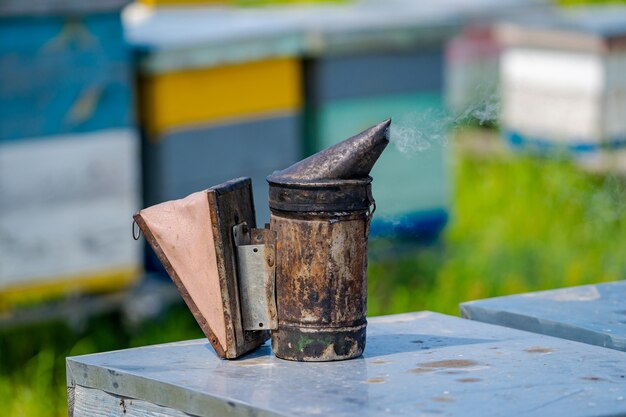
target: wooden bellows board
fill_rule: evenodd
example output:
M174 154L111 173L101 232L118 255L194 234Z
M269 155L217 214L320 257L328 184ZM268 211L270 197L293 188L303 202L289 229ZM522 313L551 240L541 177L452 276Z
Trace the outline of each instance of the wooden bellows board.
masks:
M255 216L250 178L240 178L190 195L183 199L165 202L142 210L134 215L134 219L176 286L193 315L218 355L222 358L235 358L263 344L269 337L269 331L247 331L243 329L237 276L236 249L232 231L235 225L246 222L249 227L255 227Z

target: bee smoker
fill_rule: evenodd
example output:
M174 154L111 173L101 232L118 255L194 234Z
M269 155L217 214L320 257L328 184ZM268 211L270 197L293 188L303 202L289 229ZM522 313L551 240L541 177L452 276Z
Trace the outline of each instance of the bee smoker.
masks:
M348 359L360 356L366 346L367 248L370 220L375 208L369 173L387 144L390 119L383 122L268 177L271 220L262 230L255 227L251 182L248 178L237 179L193 194L185 198L152 206L135 214L134 219L173 280L218 355L224 358L236 358L262 344L271 336L273 353L279 358L302 361L327 361Z

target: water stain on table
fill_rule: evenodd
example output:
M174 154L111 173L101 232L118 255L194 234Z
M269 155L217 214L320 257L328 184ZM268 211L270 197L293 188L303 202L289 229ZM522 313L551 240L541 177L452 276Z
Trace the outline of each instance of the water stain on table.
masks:
M479 365L478 362L472 360L458 359L451 359L449 360L445 360L421 363L417 367L410 370L407 372L418 374L432 372L442 369L462 369L471 367ZM458 371L448 371L447 374L454 374L458 373Z
M545 347L536 346L534 347L530 347L524 350L529 353L546 354L553 353L555 350L551 348Z
M481 379L479 378L462 378L457 380L457 381L463 383L473 383L481 381Z
M373 378L369 378L366 382L367 383L377 384L381 383L385 383L387 381L383 378L377 377Z
M452 359L450 360L445 360L429 362L420 364L421 367L428 368L463 368L478 365L478 363L472 360L458 359Z
M443 397L436 397L432 398L433 401L447 403L451 403L455 401L452 397L447 397L441 396Z
M373 360L368 363L375 364L385 364L393 362L393 361L378 359L377 360Z

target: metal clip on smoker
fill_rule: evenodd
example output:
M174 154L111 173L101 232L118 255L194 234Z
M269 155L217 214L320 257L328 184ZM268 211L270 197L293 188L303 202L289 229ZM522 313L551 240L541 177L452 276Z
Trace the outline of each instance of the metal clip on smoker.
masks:
M256 228L250 178L236 179L178 200L166 202L139 211L134 218L180 292L201 328L220 357L234 359L259 346L271 337L273 353L279 358L302 361L325 361L349 359L360 356L366 346L367 246L370 220L375 206L371 191L371 169L388 143L388 129L391 121L387 120L268 177L271 220L263 229Z

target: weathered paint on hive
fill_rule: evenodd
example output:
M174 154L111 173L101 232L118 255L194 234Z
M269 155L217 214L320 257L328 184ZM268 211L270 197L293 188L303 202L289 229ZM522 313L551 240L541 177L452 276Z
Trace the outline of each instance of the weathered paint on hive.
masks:
M0 142L28 140L39 137L91 132L115 128L128 128L133 125L132 96L132 73L131 56L125 43L122 24L119 12L112 12L65 16L59 14L36 18L23 16L2 19L0 23L0 111ZM55 1L47 2L22 2L26 9L29 5L34 8L50 6ZM0 5L0 14L8 6L4 0ZM96 8L100 2L84 2Z
M0 304L2 308L28 301L50 298L73 292L93 292L117 290L129 286L141 276L140 249L129 237L129 224L125 216L137 209L139 197L137 170L137 136L131 129L109 129L98 132L30 138L16 141L0 142Z

